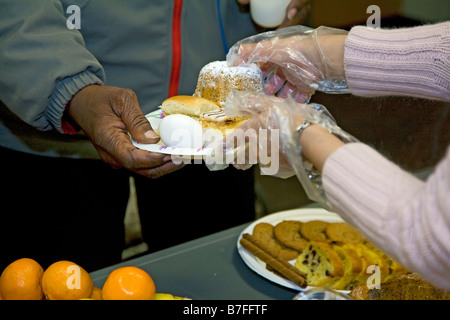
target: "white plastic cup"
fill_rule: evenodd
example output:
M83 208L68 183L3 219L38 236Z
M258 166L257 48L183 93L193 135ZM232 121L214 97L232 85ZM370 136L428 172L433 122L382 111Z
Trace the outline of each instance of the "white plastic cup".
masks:
M286 16L286 10L291 0L250 0L250 10L251 16L254 22L259 25L266 28L274 28L279 26L284 20Z

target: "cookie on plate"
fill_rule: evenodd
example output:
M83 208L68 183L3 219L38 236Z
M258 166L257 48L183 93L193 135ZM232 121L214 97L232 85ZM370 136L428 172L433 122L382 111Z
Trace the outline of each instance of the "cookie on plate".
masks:
M330 223L326 228L325 232L329 240L334 242L357 243L363 243L365 237L355 228L345 223Z
M268 223L262 222L255 225L252 233L255 238L256 239L264 244L269 252L273 255L278 256L285 260L291 260L296 258L299 254L299 252L290 248L288 248L283 245L275 238L274 233L274 226Z
M328 239L327 235L326 234L326 229L329 224L328 222L317 220L313 220L311 221L305 222L300 225L300 232L303 237L308 240L313 241L327 241Z
M308 242L300 233L300 227L302 223L300 221L286 220L275 225L274 230L274 234L277 240L286 247L291 248L295 250L300 252L304 250L307 246Z

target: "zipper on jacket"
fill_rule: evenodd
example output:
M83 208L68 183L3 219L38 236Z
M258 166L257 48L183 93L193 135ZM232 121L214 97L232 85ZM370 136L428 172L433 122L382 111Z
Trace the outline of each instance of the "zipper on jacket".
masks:
M172 22L172 66L169 87L168 95L169 97L177 95L178 93L180 75L181 63L181 16L182 10L183 0L174 0L174 8Z

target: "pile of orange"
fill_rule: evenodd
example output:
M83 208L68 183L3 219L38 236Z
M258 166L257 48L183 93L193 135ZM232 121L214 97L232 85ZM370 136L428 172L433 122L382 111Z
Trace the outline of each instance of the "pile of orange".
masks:
M70 261L58 261L49 266L45 271L35 259L23 258L13 262L4 269L0 277L0 300L125 300L149 300L158 299L158 293L155 297L155 285L153 280L147 272L139 268L130 266L118 268L112 271L106 280L102 288L95 287L89 273L79 265Z
M145 271L136 267L130 266L116 269L110 273L103 286L102 292L104 300L153 300L155 296L155 285L149 274Z
M44 299L44 294L42 288L42 278L44 271L42 267L35 261L31 259L24 258L15 261L5 268L0 277L0 298L7 300L40 300Z

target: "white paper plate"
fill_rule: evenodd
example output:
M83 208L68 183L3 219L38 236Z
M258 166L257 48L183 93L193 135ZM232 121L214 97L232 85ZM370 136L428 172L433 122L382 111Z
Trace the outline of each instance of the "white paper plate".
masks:
M133 145L137 148L151 152L173 155L178 157L201 158L208 155L208 149L202 148L185 148L169 147L164 144L161 140L156 144L145 144L139 143L130 138ZM152 126L153 130L157 131L160 123L164 116L162 108L157 110L146 115L146 117Z
M243 234L247 233L252 234L256 224L264 222L274 225L285 220L295 220L303 222L314 220L319 220L333 223L336 222L344 222L340 216L336 214L320 208L307 208L303 209L295 209L271 214L263 217L255 221L242 231L237 242L237 249L242 259L249 268L263 277L278 284L296 290L303 291L313 287L302 288L290 281L279 276L274 273L267 270L265 263L241 246L240 241ZM295 260L288 261L293 265ZM340 291L346 293L349 291Z

